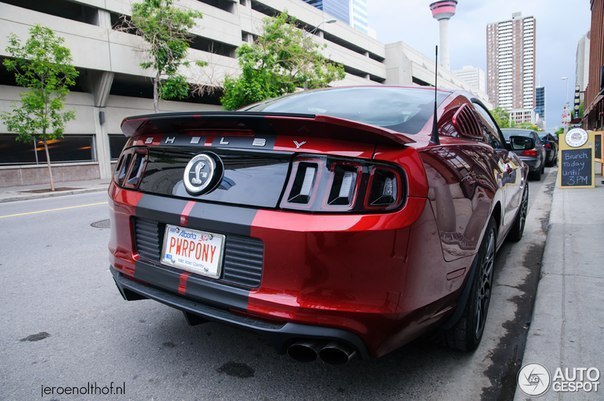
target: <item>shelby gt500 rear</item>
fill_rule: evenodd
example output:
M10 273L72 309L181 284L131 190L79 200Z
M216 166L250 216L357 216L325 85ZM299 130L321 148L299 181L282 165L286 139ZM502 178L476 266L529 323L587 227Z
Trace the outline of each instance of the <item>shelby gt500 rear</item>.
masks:
M451 234L442 234L437 195L431 191L429 170L438 163L424 153L428 136L421 134L432 118L416 106L415 115L405 115L399 130L372 122L310 113L259 111L158 114L125 119L121 127L129 139L119 159L110 188L112 228L110 241L111 271L121 293L126 300L153 299L183 311L191 325L210 320L231 324L271 336L279 349L304 362L319 357L328 363L343 363L355 354L363 358L382 356L440 324L453 325L464 318L468 304L476 301L472 295L488 253L489 241L494 257L495 237L503 222L490 223L489 215L496 206L497 184L475 184L493 191L473 191L468 197L482 208L474 226L467 222L463 241ZM412 103L422 99L429 104L433 92L418 89L372 88L363 90L398 91ZM459 250L450 258L443 244ZM471 338L479 341L483 328ZM469 340L465 348L476 346ZM440 102L450 94L443 92Z

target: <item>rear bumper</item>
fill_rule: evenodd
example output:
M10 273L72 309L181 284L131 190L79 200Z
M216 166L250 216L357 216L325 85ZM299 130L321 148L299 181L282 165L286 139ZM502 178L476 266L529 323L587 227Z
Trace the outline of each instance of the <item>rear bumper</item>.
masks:
M531 157L526 157L520 156L520 159L529 166L529 171L532 172L538 171L540 170L542 166L542 162L539 158Z
M146 299L152 299L184 312L187 319L191 323L191 315L212 321L220 322L250 330L264 335L271 339L279 352L284 353L288 345L294 342L307 339L326 342L335 341L349 346L356 350L362 359L369 359L370 357L364 342L356 335L346 330L288 322L280 323L267 321L235 313L223 308L195 301L133 280L118 271L111 265L110 270L121 294L125 300ZM231 303L235 308L241 301L240 296L222 297L223 306Z
M445 265L432 210L425 198L410 198L402 210L386 215L323 215L252 209L195 202L146 194L118 188L110 187L111 231L109 246L113 276L125 299L150 298L197 316L246 328L272 336L281 350L291 341L311 338L340 341L356 349L362 357L379 357L412 340L440 322L453 307L471 257L458 259ZM262 263L261 280L254 286L227 280L225 274L219 279L210 279L160 264L159 256L164 224L173 224L226 235L228 245L229 238L248 238L262 243ZM148 225L142 228L147 239L138 238L136 222L140 219L156 222L157 231L151 232ZM422 239L411 244L410 238Z

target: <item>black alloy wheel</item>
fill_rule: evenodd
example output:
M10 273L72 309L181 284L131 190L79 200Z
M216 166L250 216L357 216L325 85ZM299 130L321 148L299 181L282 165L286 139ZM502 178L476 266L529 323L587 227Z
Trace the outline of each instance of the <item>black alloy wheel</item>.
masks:
M473 264L474 274L471 282L465 284L472 286L461 317L455 325L448 329L444 329L442 337L446 345L452 348L464 351L473 351L478 347L484 332L493 287L494 267L496 248L496 222L491 216L479 250Z
M493 229L488 232L486 251L482 260L480 268L478 272L480 275L478 283L478 290L475 299L476 304L475 309L475 329L474 334L477 339L481 338L484 330L493 284L493 278L495 254L495 230Z
M515 220L513 225L507 237L510 241L517 242L522 238L525 226L528 213L529 193L529 187L528 183L525 183L525 188L523 192L521 203L519 207L518 213Z

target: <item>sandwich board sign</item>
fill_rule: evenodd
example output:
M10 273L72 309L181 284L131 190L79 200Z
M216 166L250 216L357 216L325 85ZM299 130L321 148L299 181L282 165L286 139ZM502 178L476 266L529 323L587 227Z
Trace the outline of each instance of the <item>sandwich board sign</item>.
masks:
M558 186L562 188L595 188L595 172L594 168L595 146L595 137L593 132L588 132L580 128L573 128L566 133L560 141L558 160L559 160L558 179Z

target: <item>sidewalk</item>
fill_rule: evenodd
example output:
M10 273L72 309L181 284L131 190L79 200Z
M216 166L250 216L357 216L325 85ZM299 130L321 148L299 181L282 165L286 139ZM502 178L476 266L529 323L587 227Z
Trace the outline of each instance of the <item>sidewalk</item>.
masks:
M98 180L76 181L55 183L55 188L58 190L54 192L49 191L50 185L46 184L10 187L0 188L0 203L23 200L35 199L83 193L107 191L110 180Z
M604 188L601 176L596 176L596 189L561 189L556 187L554 191L549 230L542 263L541 277L538 287L533 317L528 335L522 366L535 363L546 368L550 376L550 389L538 400L604 400L604 209ZM599 379L600 384L597 392L557 392L554 377L558 367L568 368L573 375L573 368L598 368L601 375ZM517 387L514 401L535 399L526 395Z

